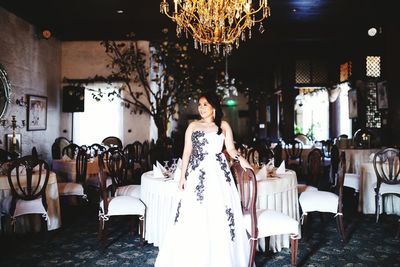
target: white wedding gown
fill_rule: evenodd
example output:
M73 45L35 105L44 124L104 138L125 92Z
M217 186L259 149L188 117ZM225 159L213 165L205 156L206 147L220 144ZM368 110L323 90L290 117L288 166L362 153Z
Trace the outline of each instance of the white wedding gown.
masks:
M190 158L186 174L187 181L177 205L175 217L168 229L155 263L155 267L248 267L249 253L249 243L243 220L239 195L227 161L222 151L224 140L224 133L219 135L215 132L193 131L192 136L192 154Z

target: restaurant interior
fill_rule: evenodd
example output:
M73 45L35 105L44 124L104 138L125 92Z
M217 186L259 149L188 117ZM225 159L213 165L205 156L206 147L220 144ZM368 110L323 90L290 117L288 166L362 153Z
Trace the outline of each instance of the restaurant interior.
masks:
M253 167L253 171L242 172L231 155L225 154L240 194L244 217L251 218L247 230L250 246L249 266L326 266L395 266L399 265L400 229L400 115L399 94L400 74L395 62L400 61L400 27L394 1L350 0L265 0L201 1L197 0L119 1L48 1L1 0L0 8L0 242L2 266L108 265L153 266L169 225L175 217L185 131L190 122L198 120L198 99L204 92L213 91L219 95L225 120L232 128L236 149ZM260 211L280 213L284 221L272 220L259 215Z

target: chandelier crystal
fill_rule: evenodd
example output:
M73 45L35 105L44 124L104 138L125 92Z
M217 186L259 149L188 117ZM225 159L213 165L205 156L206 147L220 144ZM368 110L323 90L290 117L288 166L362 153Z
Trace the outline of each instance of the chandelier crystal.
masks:
M187 38L189 34L193 36L195 48L200 50L206 54L213 51L219 54L222 50L223 55L232 53L233 47L239 48L239 42L251 38L251 28L259 22L259 31L263 34L264 28L261 21L270 16L270 10L267 0L259 0L257 4L252 4L253 0L173 0L174 10L170 14L168 0L162 0L160 7L160 12L164 14L177 23L176 32L179 38L183 32Z
M225 69L223 82L221 84L218 80L217 83L217 91L221 92L223 94L223 98L225 99L235 97L239 96L238 95L238 91L235 85L235 78L233 78L230 80L228 72L228 57L226 54L225 59Z

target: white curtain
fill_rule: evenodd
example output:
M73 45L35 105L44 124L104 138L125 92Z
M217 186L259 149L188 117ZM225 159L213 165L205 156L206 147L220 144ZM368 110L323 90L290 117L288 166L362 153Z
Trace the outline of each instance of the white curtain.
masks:
M91 91L85 90L85 111L80 113L74 113L74 143L81 145L90 145L94 143L100 143L106 136L116 136L123 140L123 107L119 99L115 98L112 102L108 98L106 93L100 101L93 99ZM99 87L102 91L106 91L110 86L106 84L99 83L92 87L98 89Z

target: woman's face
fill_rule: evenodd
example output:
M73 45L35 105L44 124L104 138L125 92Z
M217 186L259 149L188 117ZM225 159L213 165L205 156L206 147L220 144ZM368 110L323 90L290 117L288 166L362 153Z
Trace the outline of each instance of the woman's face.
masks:
M207 100L205 97L200 98L198 108L198 109L200 116L204 119L211 117L213 117L214 109L211 105Z

